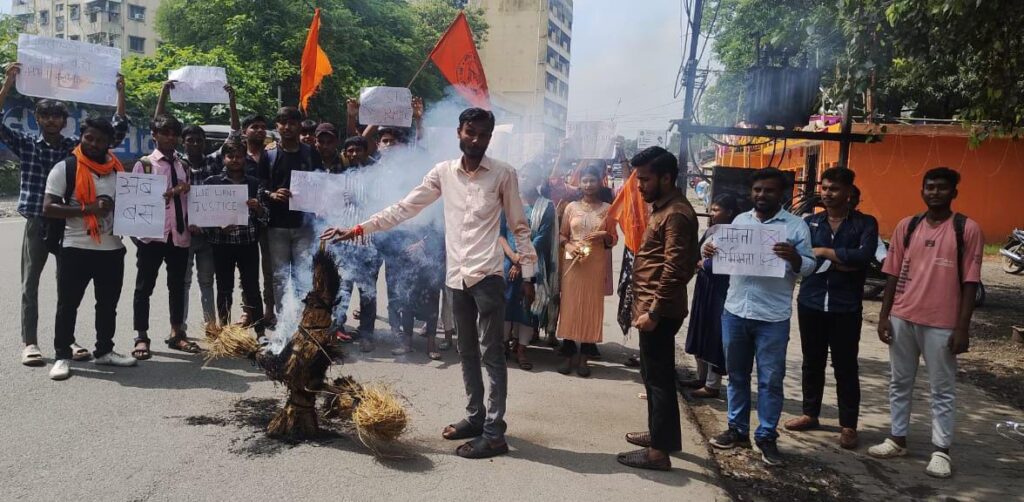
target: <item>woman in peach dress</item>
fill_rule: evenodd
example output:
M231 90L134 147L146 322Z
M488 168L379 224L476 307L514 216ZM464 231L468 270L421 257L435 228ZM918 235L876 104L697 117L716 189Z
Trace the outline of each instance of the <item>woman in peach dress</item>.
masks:
M606 220L610 205L600 200L602 173L597 169L588 167L581 173L580 186L583 196L581 200L570 203L565 210L560 229L560 241L564 246L565 257L561 287L561 300L557 336L562 339L561 354L565 359L558 371L563 374L570 374L574 368L581 377L590 376L588 358L596 355L596 344L602 341L604 302L607 279L610 275L610 251L616 242L617 235L607 224Z

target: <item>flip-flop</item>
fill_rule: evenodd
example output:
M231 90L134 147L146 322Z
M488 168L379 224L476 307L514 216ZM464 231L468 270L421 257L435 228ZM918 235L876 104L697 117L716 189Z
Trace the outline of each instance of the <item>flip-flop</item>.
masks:
M72 361L86 361L92 358L92 355L89 350L77 344L72 344Z
M196 343L190 340L185 335L176 335L164 341L170 349L192 354L199 354L202 350Z
M476 438L461 445L456 449L456 454L462 458L477 459L489 458L508 453L509 449L507 443L503 442L499 445L495 446L487 439L481 436Z
M442 438L449 440L458 440L474 438L481 436L483 432L482 427L476 427L472 425L465 419L455 424L451 424L442 431ZM449 427L453 430L450 434L446 433Z
M631 467L643 469L665 471L671 471L671 461L666 457L662 462L655 462L650 460L646 449L635 450L635 451L620 453L617 457L617 461L622 464Z
M434 351L435 352L429 352L428 355L429 359L434 360L440 360L442 359L442 355L438 352Z

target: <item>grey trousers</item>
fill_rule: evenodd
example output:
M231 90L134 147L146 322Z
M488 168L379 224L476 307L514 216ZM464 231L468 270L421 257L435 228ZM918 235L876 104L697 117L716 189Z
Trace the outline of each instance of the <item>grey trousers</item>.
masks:
M503 439L507 426L504 420L507 392L507 367L505 358L503 330L505 313L504 280L501 276L490 276L473 286L459 290L448 288L450 294L455 327L458 337L457 345L461 360L464 383L468 399L466 410L468 422L475 427L483 427L483 437L493 441ZM484 387L482 375L481 361L486 368L489 382L488 406L484 407Z
M896 437L906 437L909 431L914 385L920 359L924 359L929 379L932 421L932 441L935 447L950 448L953 440L955 424L955 415L957 360L947 346L953 330L925 326L891 316L892 340L889 346L891 369L889 392L892 419L891 434Z
M313 229L309 225L296 228L268 228L268 242L273 273L273 282L275 306L275 313L280 314L283 306L283 298L287 285L291 283L294 293L301 301L312 286L312 256L315 251Z
M44 224L44 217L27 217L25 223L22 247L21 266L22 295L21 302L21 335L24 345L34 345L38 343L37 334L39 310L38 301L38 288L41 275L49 256L42 233Z
M185 283L184 291L185 295L183 323L187 324L189 311L190 290L192 285L193 269L196 268L201 297L201 305L203 313L203 324L199 327L204 328L206 324L216 321L214 289L214 282L215 270L212 246L202 234L192 233L191 241L184 279Z

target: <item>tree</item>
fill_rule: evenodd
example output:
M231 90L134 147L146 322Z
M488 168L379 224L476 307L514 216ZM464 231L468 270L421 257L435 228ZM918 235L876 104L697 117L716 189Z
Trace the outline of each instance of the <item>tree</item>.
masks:
M449 0L322 0L315 3L321 8L322 23L320 43L331 61L334 72L324 80L320 90L310 102L311 116L325 120L342 121L345 115L345 99L356 95L361 87L371 85L405 86L458 11ZM307 3L288 0L165 0L157 12L157 28L164 40L179 47L190 47L202 52L219 48L236 56L242 64L252 64L273 95L280 88L283 103L297 103L300 58L309 24L313 13ZM423 73L412 88L413 92L429 100L441 98L446 84L435 69ZM480 9L471 9L466 12L475 31L482 38L487 30ZM218 31L209 27L224 27Z
M735 123L742 98L744 72L755 63L755 41L774 64L795 64L804 61L821 69L827 109L851 96L857 114L961 119L982 126L974 131L981 137L991 133L1020 135L1024 120L1024 44L1016 29L1024 20L1024 2L999 2L972 0L720 0L722 13L714 29L704 26L714 37L714 51L725 70L700 103L704 122Z
M276 101L258 65L248 62L240 62L237 56L220 47L207 51L202 51L195 48L183 48L168 44L162 44L154 55L149 57L129 57L122 62L122 69L126 82L126 97L131 115L137 117L151 117L169 71L186 65L221 66L225 68L229 83L235 88L240 115L257 111L266 113L274 107ZM186 123L229 123L227 105L169 104L176 115Z

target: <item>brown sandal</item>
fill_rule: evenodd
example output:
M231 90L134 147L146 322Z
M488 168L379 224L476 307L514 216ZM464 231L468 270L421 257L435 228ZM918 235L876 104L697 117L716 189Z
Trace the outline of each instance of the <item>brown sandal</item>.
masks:
M201 352L201 348L194 342L188 339L187 336L183 334L179 334L167 339L165 342L170 349L192 354L197 354Z

